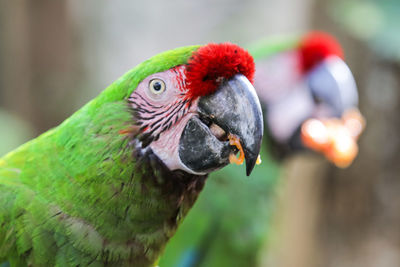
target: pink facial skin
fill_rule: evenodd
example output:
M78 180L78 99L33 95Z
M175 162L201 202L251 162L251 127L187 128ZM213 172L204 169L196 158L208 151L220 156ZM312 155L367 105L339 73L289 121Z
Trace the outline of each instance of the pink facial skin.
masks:
M185 73L184 75L185 66L179 66L169 70L151 75L140 82L137 88L132 94L130 98L132 100L131 104L133 109L137 110L137 121L142 127L142 134L151 134L156 139L148 145L152 150L164 163L170 170L175 170L180 169L190 173L196 174L184 165L180 160L178 151L180 138L183 131L189 119L196 115L198 99L191 101L185 99L186 88L185 87ZM157 81L165 84L165 89L157 91L153 90L151 85L152 81Z

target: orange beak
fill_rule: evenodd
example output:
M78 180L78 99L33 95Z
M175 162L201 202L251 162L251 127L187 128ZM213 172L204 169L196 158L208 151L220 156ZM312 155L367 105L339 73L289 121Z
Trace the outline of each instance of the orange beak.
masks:
M357 142L358 138L364 129L366 124L364 118L357 109L352 109L345 112L341 118L321 119L310 119L304 122L301 129L301 137L303 144L307 147L324 155L329 160L339 167L342 168L348 167L354 160L358 153L358 147Z

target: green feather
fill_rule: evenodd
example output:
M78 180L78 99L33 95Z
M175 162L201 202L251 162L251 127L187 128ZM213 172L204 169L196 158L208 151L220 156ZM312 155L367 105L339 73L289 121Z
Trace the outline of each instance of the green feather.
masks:
M197 197L198 192L193 190L176 190L172 184L179 179L168 179L160 172L153 172L146 160L148 156L138 156L128 137L119 133L133 124L132 115L126 100L142 80L151 74L167 70L172 67L186 63L198 46L189 46L162 53L138 65L112 84L100 94L57 127L28 142L0 159L0 262L7 261L13 266L89 266L103 266L109 264L117 266L149 266L153 264L180 222L180 216L184 216ZM171 184L166 189L155 182L161 179ZM196 179L201 183L205 179ZM182 205L177 205L182 198Z

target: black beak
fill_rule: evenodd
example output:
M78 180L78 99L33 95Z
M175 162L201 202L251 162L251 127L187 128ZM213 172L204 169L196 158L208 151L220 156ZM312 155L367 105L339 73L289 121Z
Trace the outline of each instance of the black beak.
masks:
M232 134L238 137L241 145L243 149L246 163L246 174L249 175L255 166L260 150L263 133L263 121L261 107L254 88L245 76L238 74L221 84L214 94L201 97L198 103L198 108L199 118L195 117L189 120L184 130L180 141L179 154L181 161L192 171L198 173L207 173L225 166L229 163L229 155L237 152L236 147L230 145L226 135Z
M308 79L308 83L312 93L319 101L325 103L332 111L332 116L339 117L347 110L358 106L358 94L356 84L353 75L345 62L338 57L332 56L323 61L320 65L310 72Z

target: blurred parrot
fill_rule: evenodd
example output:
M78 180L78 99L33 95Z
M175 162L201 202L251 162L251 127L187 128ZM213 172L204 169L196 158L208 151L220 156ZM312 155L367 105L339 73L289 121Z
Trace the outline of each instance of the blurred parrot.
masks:
M179 48L159 54L140 64L128 72L57 127L28 142L0 159L0 262L13 266L154 266L168 241L197 198L209 173L229 164L229 157L239 152L238 147L230 144L229 136L234 134L238 138L246 160L246 174L250 175L259 154L263 132L262 111L252 83L254 72L254 61L249 53L237 45L226 43Z
M312 118L332 118L337 121L349 110L356 108L358 104L358 93L352 73L343 60L343 52L341 46L331 35L321 32L311 32L302 36L266 39L248 49L256 61L256 69L254 85L262 105L264 114L265 134L261 150L262 164L256 168L249 179L245 179L238 171L238 167L232 165L212 174L198 200L177 233L168 244L160 262L161 267L177 266L182 267L213 267L258 266L259 254L267 241L270 233L270 218L274 211L274 193L277 187L280 168L279 160L297 151L316 148L305 144L302 135L302 126ZM344 162L334 153L341 150L330 147L329 151L315 149L339 166L349 165L352 158Z

